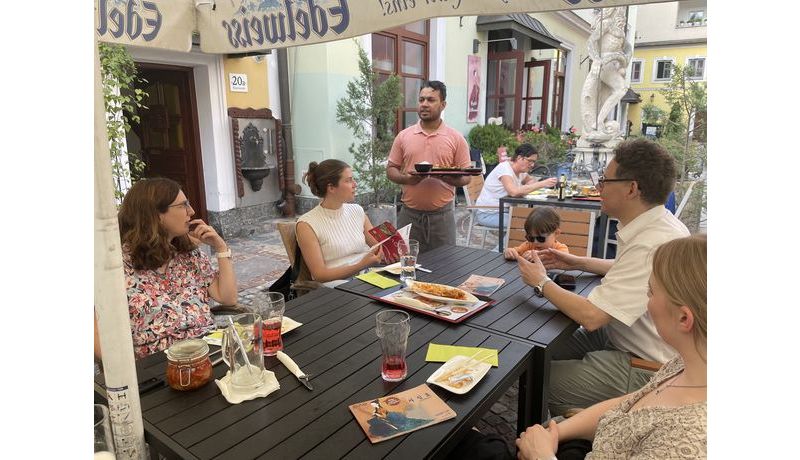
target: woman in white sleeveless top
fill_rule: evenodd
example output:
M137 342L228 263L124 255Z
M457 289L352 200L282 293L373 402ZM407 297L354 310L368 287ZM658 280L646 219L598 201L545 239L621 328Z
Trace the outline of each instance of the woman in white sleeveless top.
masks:
M380 246L370 252L370 247L378 243L367 231L373 227L361 206L353 203L357 186L351 169L347 163L333 158L318 163L312 161L304 178L314 196L322 198L320 204L299 218L296 230L298 242L305 262L314 280L321 282L331 287L356 274L363 269L381 262Z

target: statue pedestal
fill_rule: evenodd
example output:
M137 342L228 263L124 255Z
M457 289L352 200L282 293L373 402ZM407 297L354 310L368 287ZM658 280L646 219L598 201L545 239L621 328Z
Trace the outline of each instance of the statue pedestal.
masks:
M571 151L576 155L573 164L573 174L588 176L588 171L596 171L598 175L602 175L605 168L614 157L613 148L605 146L587 147L578 146Z

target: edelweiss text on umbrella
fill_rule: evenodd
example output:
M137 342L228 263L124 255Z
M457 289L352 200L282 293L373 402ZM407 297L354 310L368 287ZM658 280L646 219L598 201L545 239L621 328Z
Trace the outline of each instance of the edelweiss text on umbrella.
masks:
M342 34L349 25L350 17L347 0L339 0L338 5L327 8L320 7L312 0L295 3L289 0L284 0L284 6L268 14L254 15L222 21L221 25L226 29L229 42L235 48L246 48L254 46L260 47L268 42L274 44L279 42L296 41L298 37L306 40L310 37L312 32L320 37L324 37L330 29L337 34ZM329 15L332 20L329 28ZM336 24L332 22L338 16Z

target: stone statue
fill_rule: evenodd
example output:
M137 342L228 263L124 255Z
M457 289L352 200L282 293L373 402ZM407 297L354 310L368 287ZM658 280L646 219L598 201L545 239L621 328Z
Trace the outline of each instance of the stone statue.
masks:
M626 71L633 49L626 39L626 20L624 7L595 9L592 31L588 41L588 51L592 62L582 90L581 99L581 109L583 128L580 143L584 145L601 144L621 137L619 122L605 120L626 92Z

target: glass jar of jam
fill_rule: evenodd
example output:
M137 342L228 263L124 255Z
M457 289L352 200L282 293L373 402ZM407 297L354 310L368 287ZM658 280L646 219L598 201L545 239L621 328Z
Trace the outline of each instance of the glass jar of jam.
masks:
M166 372L168 386L176 390L185 391L194 390L201 387L210 381L212 376L212 366L209 356L209 346L203 339L188 339L173 343L166 351L168 362Z

